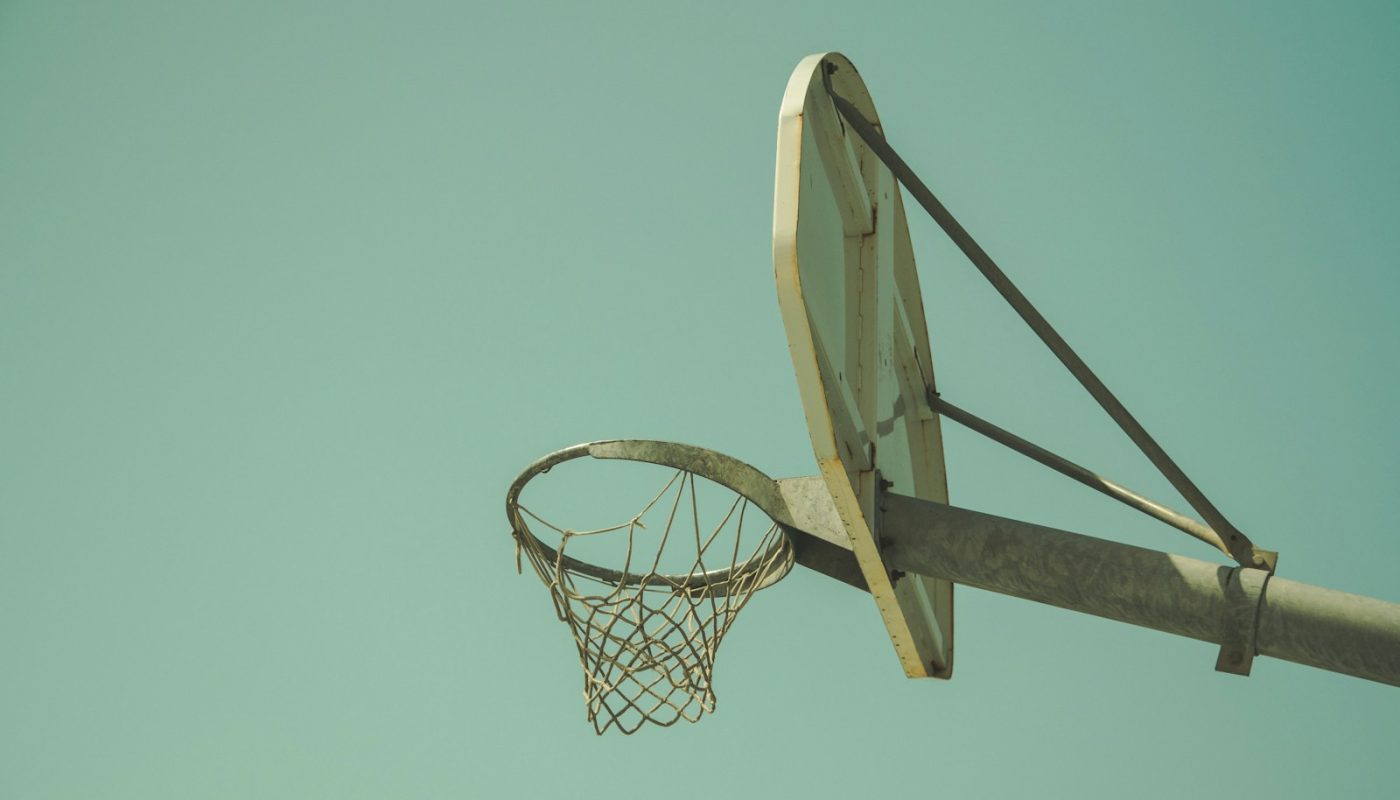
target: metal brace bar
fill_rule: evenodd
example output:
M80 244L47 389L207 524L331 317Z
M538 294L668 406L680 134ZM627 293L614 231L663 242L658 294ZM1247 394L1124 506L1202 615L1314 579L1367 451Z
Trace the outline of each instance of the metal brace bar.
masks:
M1127 505L1178 529L1230 555L1229 550L1216 532L1199 522L1128 489L1060 456L999 427L956 406L931 391L928 399L932 408L952 420L992 440L1026 456Z
M1235 528L1128 411L1011 281L993 260L957 221L874 127L855 107L828 87L828 94L843 117L920 204L1071 373L1192 507L1222 537L1232 557L1242 565L1259 567L1273 572L1277 554L1256 548L1248 537Z

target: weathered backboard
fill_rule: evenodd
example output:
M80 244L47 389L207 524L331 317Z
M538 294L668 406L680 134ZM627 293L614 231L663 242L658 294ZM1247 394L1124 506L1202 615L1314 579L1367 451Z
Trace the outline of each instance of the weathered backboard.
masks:
M782 314L813 446L819 466L907 676L950 677L953 652L952 584L946 581L892 572L882 557L877 495L879 479L888 482L893 492L946 503L948 499L939 422L926 400L934 381L925 317L899 186L890 172L843 121L828 95L834 91L879 128L879 118L861 78L846 57L828 52L804 58L792 74L783 98L779 117L773 242L775 275Z

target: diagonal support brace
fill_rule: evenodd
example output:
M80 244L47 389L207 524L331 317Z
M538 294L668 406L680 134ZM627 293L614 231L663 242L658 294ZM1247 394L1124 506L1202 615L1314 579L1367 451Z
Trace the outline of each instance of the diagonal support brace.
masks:
M1110 417L1224 542L1229 553L1240 565L1275 570L1277 554L1257 547L1222 514L1059 334L905 162L877 129L846 99L832 92L828 83L828 94L843 118L929 215Z

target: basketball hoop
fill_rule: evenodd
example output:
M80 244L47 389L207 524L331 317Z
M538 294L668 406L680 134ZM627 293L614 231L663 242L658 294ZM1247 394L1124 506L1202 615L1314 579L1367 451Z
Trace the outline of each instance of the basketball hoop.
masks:
M747 464L702 448L663 442L632 440L588 443L560 450L531 464L508 489L507 512L517 546L517 569L523 552L549 590L559 619L570 626L584 672L584 692L588 717L599 735L612 726L629 735L648 722L667 727L682 719L693 722L716 707L711 673L719 643L753 593L782 579L793 566L793 548L783 527L771 517L782 508L774 481ZM641 510L616 525L579 531L547 521L519 502L526 483L563 462L584 457L638 461L670 468L659 490ZM571 543L587 537L620 537L626 544L619 568L592 564L566 554ZM721 487L734 496L715 524L701 522L696 477ZM550 530L559 541L551 547L530 526ZM668 565L681 564L681 569L662 570L663 555Z

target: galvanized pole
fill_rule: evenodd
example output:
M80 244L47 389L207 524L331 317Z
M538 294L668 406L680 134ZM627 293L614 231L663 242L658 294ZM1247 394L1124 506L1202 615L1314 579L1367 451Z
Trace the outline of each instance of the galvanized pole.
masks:
M1400 605L1283 579L1259 569L1221 565L939 504L893 493L883 495L880 523L887 561L897 570L948 579L954 582L1222 645L1217 669L1246 675L1256 653L1400 687Z

